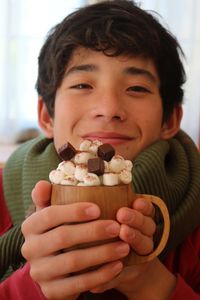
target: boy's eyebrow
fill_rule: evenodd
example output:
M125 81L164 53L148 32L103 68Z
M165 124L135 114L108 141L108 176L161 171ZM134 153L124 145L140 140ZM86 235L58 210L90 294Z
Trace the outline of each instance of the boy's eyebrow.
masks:
M143 75L147 77L149 79L154 82L156 82L156 78L151 72L147 70L142 68L132 67L129 67L125 68L125 69L123 73L129 75Z
M92 71L97 71L98 69L99 68L95 65L91 64L86 64L82 65L77 65L73 67L72 67L68 70L66 71L64 75L65 77L72 73L73 73L81 71L91 72Z
M143 75L147 77L149 79L154 82L156 81L156 77L149 71L145 69L132 66L133 67L128 67L124 69L123 73L126 75ZM98 71L99 67L97 65L91 64L84 64L82 65L77 65L72 67L68 70L66 71L64 75L65 77L72 73L78 72L80 71L89 72Z

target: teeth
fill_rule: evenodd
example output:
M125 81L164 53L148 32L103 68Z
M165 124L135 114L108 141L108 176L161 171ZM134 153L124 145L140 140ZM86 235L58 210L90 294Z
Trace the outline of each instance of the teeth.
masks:
M103 184L107 186L111 186L118 185L119 183L119 179L118 174L110 173L106 173L104 174L103 174L102 178L103 180Z
M57 169L61 171L66 175L74 175L75 171L75 166L73 162L69 161L64 161L59 164Z
M129 184L132 180L132 175L130 171L126 170L122 170L122 171L119 175L119 179L121 183L125 184Z
M96 174L92 173L88 173L83 179L83 184L87 186L96 186L100 185L100 180L98 176Z
M77 181L78 182L76 178L73 176L68 176L64 178L61 182L62 185L77 185Z
M132 161L128 160L125 160L125 168L126 170L131 172L131 171L133 167L133 165Z
M80 150L83 151L88 151L90 146L91 146L92 142L91 140L84 140L80 145Z
M49 175L49 178L52 183L56 184L60 184L61 182L64 178L64 173L62 171L58 170L52 170Z
M91 153L89 152L79 152L81 153L77 153L74 158L75 165L76 164L87 164L88 160L89 159L93 157Z
M75 178L79 181L83 181L83 178L88 174L88 170L86 165L82 164L78 165L77 165L75 169L75 175L74 173Z
M110 172L116 173L120 173L124 168L125 170L126 165L125 161L123 157L119 155L115 155L115 157L114 155L109 163L109 166Z

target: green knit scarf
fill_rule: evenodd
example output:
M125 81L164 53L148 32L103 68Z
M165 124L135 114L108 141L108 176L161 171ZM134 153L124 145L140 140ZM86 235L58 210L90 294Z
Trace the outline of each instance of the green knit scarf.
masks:
M158 196L164 200L169 210L171 221L171 228L169 240L160 258L164 259L168 253L183 241L200 223L200 156L198 151L192 140L181 130L176 136L168 141L159 141L150 146L139 155L134 161L133 176L133 188L137 193L150 194ZM20 253L20 249L24 240L20 230L20 226L25 217L25 213L31 204L31 192L37 181L43 179L48 180L48 173L57 166L60 161L55 149L52 140L40 137L26 143L13 154L8 161L4 170L3 178L4 190L8 208L10 212L14 226L9 232L0 238L0 275L2 276L10 265L18 266L22 259ZM162 226L160 219L160 229Z

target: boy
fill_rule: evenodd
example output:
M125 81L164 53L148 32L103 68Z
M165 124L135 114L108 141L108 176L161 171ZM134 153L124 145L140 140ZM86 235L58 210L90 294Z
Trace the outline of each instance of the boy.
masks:
M181 49L174 37L167 32L151 15L145 12L129 1L107 1L81 9L65 19L50 32L39 56L39 71L37 86L39 96L38 107L39 124L46 138L40 138L25 145L11 157L4 171L4 190L6 200L13 199L15 209L20 208L22 196L25 209L30 205L30 194L33 187L32 196L37 211L26 219L22 226L25 241L21 252L28 262L1 285L2 296L11 299L18 294L21 300L28 294L28 299L107 299L200 299L200 230L199 226L200 162L198 151L187 135L180 130L182 110L184 71L179 55ZM153 237L155 230L155 224L152 218L155 214L153 206L140 197L133 204L132 209L122 208L117 212L116 221L98 219L100 211L96 205L87 203L53 207L49 205L51 186L48 182L39 180L48 178L49 171L57 166L59 159L56 151L68 140L76 149L83 139L99 140L112 144L116 149L117 153L134 162L134 177L133 184L136 192L159 195L166 202L171 216L171 231L169 241L162 256L142 265L125 267L121 260L131 249L144 256L153 250ZM122 241L84 249L62 253L62 249L71 247L80 243L107 239L118 236ZM73 274L95 265L102 265L93 271L85 273ZM20 223L24 216L20 211L17 216L13 214L14 223ZM9 289L14 281L16 286L15 295ZM11 185L14 180L16 187L13 193ZM24 296L23 284L27 289Z

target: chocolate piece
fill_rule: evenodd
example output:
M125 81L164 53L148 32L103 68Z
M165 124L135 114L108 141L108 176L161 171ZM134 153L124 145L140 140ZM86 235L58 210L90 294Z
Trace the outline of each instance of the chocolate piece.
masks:
M99 146L98 149L97 153L99 157L100 157L104 160L106 161L110 161L111 159L115 154L115 149L111 146L113 145L107 144L103 144Z
M68 142L66 143L58 149L58 153L61 158L66 161L71 159L75 156L76 152L76 149Z
M90 173L94 173L99 176L103 174L104 172L104 161L99 157L95 158L92 158L88 160L88 172Z

